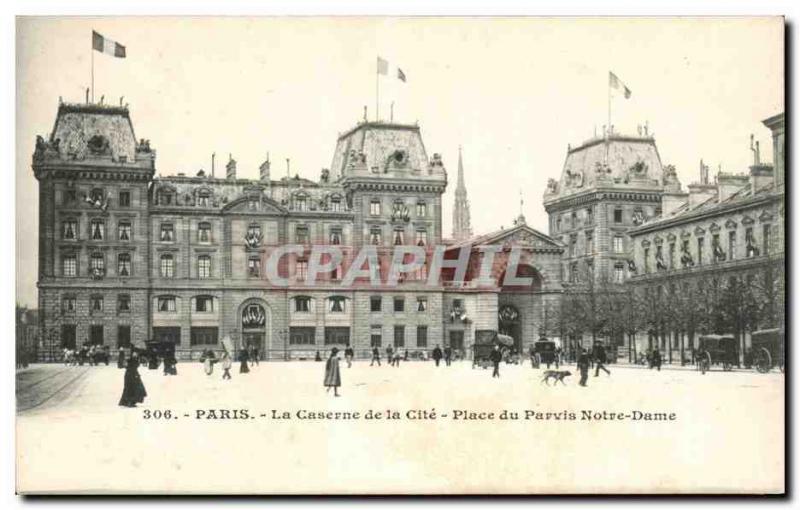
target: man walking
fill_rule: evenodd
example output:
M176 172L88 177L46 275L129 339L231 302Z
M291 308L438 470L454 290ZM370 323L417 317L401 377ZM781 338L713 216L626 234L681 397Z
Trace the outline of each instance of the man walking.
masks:
M493 365L493 373L492 377L500 377L499 370L499 366L502 359L502 354L500 350L500 345L495 345L493 350L490 355L490 360Z
M582 386L587 387L588 372L589 373L590 358L585 348L584 347L579 355L577 362L577 367L581 375L579 383Z
M432 356L435 362L435 364L438 368L440 361L442 357L442 351L438 344L437 344L432 353Z
M373 365L376 361L379 367L381 364L380 356L380 352L377 346L374 346L372 350L372 357L371 361L370 366L374 366Z
M352 366L352 362L354 357L354 352L353 348L349 345L348 345L345 350L345 357L347 364L348 369Z
M446 366L450 366L451 365L452 355L452 349L449 345L445 347L444 352L444 357L446 365Z
M597 345L595 348L595 362L596 364L595 375L597 378L601 369L605 372L610 376L610 371L604 366L607 362L607 357L605 347L602 345Z
M393 366L393 348L390 344L386 349L386 355L389 366Z

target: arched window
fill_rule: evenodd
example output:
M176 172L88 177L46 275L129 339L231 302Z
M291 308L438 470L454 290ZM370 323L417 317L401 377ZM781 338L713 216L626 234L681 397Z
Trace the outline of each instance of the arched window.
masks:
M130 254L126 253L120 253L118 256L118 276L125 277L131 276L132 272L131 263L131 258Z
M202 191L198 193L197 198L197 205L201 207L208 207L210 203L210 193L207 191Z
M173 278L175 273L174 258L172 254L162 254L160 258L160 271L161 277L166 278Z

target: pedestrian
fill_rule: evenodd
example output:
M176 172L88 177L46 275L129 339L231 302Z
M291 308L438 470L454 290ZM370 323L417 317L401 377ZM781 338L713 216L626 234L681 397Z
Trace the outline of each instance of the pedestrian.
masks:
M339 367L338 348L334 347L331 351L330 356L327 361L325 367L324 386L326 386L328 393L332 387L333 388L335 397L341 396L338 393L338 387L341 386L341 380Z
M216 361L214 352L209 349L204 351L202 360L204 368L204 372L209 376L212 375L213 371L214 364Z
M321 362L322 360L321 356L319 351L316 351L315 356L315 361L317 362Z
M229 380L233 378L230 373L230 369L232 368L232 360L230 355L226 349L221 356L221 360L223 372L222 380L226 380L225 379Z
M502 359L502 353L498 344L495 344L494 348L490 355L490 360L493 365L493 372L492 377L500 377L499 370L500 363Z
M661 354L657 346L653 348L652 359L652 367L650 368L655 367L659 372L660 370L662 361L661 356Z
M259 350L256 346L252 346L251 358L257 367L260 363L259 354Z
M536 353L535 348L533 344L531 344L529 348L529 356L532 368L537 368L536 365Z
M390 344L386 349L386 357L389 364L389 366L393 366L393 357L394 353L393 348Z
M407 349L405 349L404 352L403 360L406 361L408 361L409 357L409 353Z
M437 344L434 349L432 353L432 356L436 366L438 367L442 358L442 351L438 344Z
M249 368L248 364L249 356L246 348L240 351L240 369L239 373L243 374L245 373L249 373Z
M392 364L396 367L399 367L400 362L401 358L399 351L398 351L394 353L394 356L392 360Z
M377 346L374 346L372 350L372 357L371 361L370 366L374 366L373 365L376 361L379 367L381 364L380 356L380 352Z
M599 371L602 370L606 372L610 377L610 371L604 366L607 362L607 357L605 349L603 345L597 345L595 348L595 377L599 376Z
M449 345L445 347L444 352L444 357L446 365L446 366L450 366L451 365L452 357L453 351L452 353L452 349Z
M119 348L118 356L117 365L119 369L125 368L125 352L123 348Z
M586 349L582 349L577 361L577 367L580 372L581 376L579 383L582 386L587 386L588 372L589 374L590 357Z
M127 363L124 375L124 385L122 394L118 406L135 407L138 403L143 403L147 394L138 371L139 362L136 354L134 351Z

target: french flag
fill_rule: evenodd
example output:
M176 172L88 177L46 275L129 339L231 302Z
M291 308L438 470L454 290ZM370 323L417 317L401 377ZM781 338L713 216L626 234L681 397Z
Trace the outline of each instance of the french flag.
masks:
M105 37L93 30L92 33L92 49L100 52L105 53L118 58L126 58L126 47Z

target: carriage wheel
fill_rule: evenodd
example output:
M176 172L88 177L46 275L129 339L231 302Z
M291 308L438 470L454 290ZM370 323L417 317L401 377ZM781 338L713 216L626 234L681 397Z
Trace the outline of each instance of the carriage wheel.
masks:
M772 367L772 359L770 354L768 350L762 347L757 352L757 357L755 361L755 365L758 372L763 373L769 372Z

